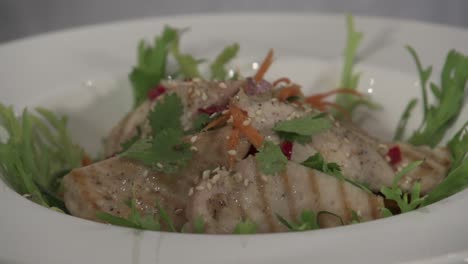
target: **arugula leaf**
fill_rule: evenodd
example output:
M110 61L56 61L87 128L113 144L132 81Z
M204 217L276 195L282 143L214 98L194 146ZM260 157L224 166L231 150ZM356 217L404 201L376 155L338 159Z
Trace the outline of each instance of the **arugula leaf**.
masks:
M297 223L288 222L288 221L278 214L275 214L278 220L284 225L291 231L300 231L311 230L315 230L320 228L318 221L318 217L313 211L309 210L303 210L299 218Z
M447 145L452 154L452 164L448 176L442 182L429 192L426 199L424 200L423 205L428 205L448 197L468 187L468 160L467 156L468 150L468 122L463 125L463 126L454 136Z
M411 193L411 202L408 198L408 194L403 192L398 186L398 182L400 181L402 177L423 163L423 161L417 161L411 163L396 174L393 180L391 188L387 187L382 187L381 192L385 197L386 199L395 201L399 207L402 213L408 212L414 210L422 205L425 198L420 198L420 192L421 186L419 182L417 182L413 185ZM389 216L391 213L388 209L383 211L384 216Z
M161 35L155 39L154 46L150 46L144 40L140 41L138 48L138 56L137 65L134 67L129 75L129 78L133 87L134 99L134 108L147 99L148 92L155 86L160 83L160 81L166 77L166 67L168 54L171 47L178 38L179 33L176 29L166 26Z
M331 120L326 117L322 114L316 115L308 115L299 118L278 122L273 128L274 131L277 132L280 137L286 140L292 141L292 140L296 141L300 143L305 143L310 141L310 137L314 134L324 131L328 129L332 126Z
M225 65L230 62L233 58L235 58L239 50L239 44L236 43L229 46L225 47L212 63L210 66L211 72L211 79L214 80L225 80L227 76L227 70L225 69Z
M393 141L398 141L403 139L406 128L406 126L410 117L412 111L416 105L417 103L417 99L413 99L408 102L408 103L398 123L397 127Z
M41 108L36 109L38 115L34 115L25 109L20 117L16 116L12 108L0 104L0 125L5 130L7 138L0 139L0 177L12 188L20 194L28 197L33 201L47 207L60 207L62 201L57 201L57 172L80 166L83 153L82 149L73 143L67 129L67 119L63 117L58 117L48 110Z
M233 233L236 234L252 234L256 233L257 225L251 221L249 220L242 220L244 221L240 221L235 227Z
M350 179L344 176L340 167L337 163L327 163L321 154L317 152L317 153L307 159L300 164L305 166L322 172L329 175L336 177L337 179L345 181L369 193L373 192L365 185L356 181Z
M351 15L347 15L346 19L347 33L347 37L346 46L344 50L344 60L341 77L340 87L356 90L359 82L360 74L354 73L354 64L357 51L363 37L362 32L355 31L354 24L354 20ZM336 104L342 107L342 109L351 114L357 106L364 105L372 109L377 109L381 107L379 105L366 99L349 94L338 94L336 97ZM334 115L340 118L344 115L339 111L335 111Z
M442 139L447 131L458 117L463 105L465 96L465 89L468 78L468 57L454 50L449 51L442 70L440 87L433 83L429 84L432 94L435 99L435 103L431 105L428 104L427 93L427 82L430 76L431 68L423 69L416 53L410 46L408 49L415 59L418 70L420 74L423 97L423 105L424 119L419 129L414 131L413 135L409 138L408 142L414 145L427 145L433 147L437 145Z
M255 157L259 165L261 172L268 175L274 175L279 172L285 169L288 160L281 150L279 146L270 141L265 141L259 150Z

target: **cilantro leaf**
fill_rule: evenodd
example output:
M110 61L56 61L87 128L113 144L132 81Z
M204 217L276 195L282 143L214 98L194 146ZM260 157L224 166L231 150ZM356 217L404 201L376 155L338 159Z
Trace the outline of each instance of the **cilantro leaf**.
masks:
M420 75L423 98L423 110L424 116L423 121L419 129L415 131L409 139L408 142L414 145L427 145L433 147L437 145L442 139L447 131L458 117L464 103L465 93L465 89L468 78L468 57L454 50L449 51L442 70L440 87L433 83L429 84L432 94L435 99L435 103L431 105L428 104L427 93L427 82L430 76L431 68L423 69L416 53L410 46L408 49L414 58Z
M402 177L417 167L421 165L423 161L417 161L411 163L407 166L403 168L400 172L396 174L393 180L391 188L385 186L381 188L381 192L385 197L386 199L395 201L399 207L402 213L408 212L414 210L422 205L425 198L420 198L420 192L421 186L419 182L417 182L413 185L411 193L411 200L409 199L408 194L403 192L398 186L398 182L400 181ZM389 216L391 213L388 209L383 211L384 216Z
M189 79L202 77L198 69L198 65L204 61L204 60L195 59L192 55L188 54L182 54L179 47L180 37L177 37L172 46L171 51L179 67L179 71L178 73L183 77Z
M148 92L163 79L167 76L166 69L167 59L169 50L173 43L178 37L178 31L167 26L163 30L162 35L156 38L153 46L148 45L145 41L140 41L138 48L138 56L137 65L134 67L129 75L129 78L133 87L134 99L134 106L136 107L146 100Z
M273 175L285 169L288 160L281 150L279 146L270 141L265 141L259 150L255 157L259 165L259 169L260 169L262 173L269 175Z
M67 118L59 117L47 110L42 108L36 109L38 116L25 109L22 115L17 117L12 108L0 104L0 125L6 133L7 138L0 138L0 177L13 189L20 194L28 197L33 201L47 207L62 207L61 199L57 200L57 193L60 186L58 172L71 169L80 166L83 153L82 149L72 142L70 135L67 129Z
M321 154L317 152L317 153L307 159L301 163L301 165L317 170L329 175L336 177L337 179L345 181L369 193L372 193L368 187L362 183L355 181L344 176L340 167L337 163L327 163Z
M278 135L284 139L289 140L294 140L303 143L310 141L310 137L314 134L324 131L328 129L332 126L331 120L326 117L322 114L316 115L308 115L295 119L278 122L273 128L274 131L278 133Z
M161 101L156 104L152 110L149 115L149 119L150 123L153 133L156 133L162 130L167 129L182 130L181 118L183 114L183 105L182 101L178 95L174 93L172 93L164 96Z
M318 217L313 211L309 210L303 210L299 218L297 223L289 222L281 216L279 214L275 214L278 220L279 221L291 231L302 231L319 229L320 227L318 221Z
M141 130L140 126L137 126L137 134L133 136L133 137L126 141L121 144L122 151L126 151L127 150L135 143L141 138Z
M257 225L251 221L249 220L243 220L245 221L240 221L235 227L233 233L236 234L252 234L256 233Z
M222 51L216 58L210 66L211 72L211 79L214 80L225 80L227 76L227 70L225 69L225 65L234 58L235 58L239 50L239 44L236 43L229 46L225 47Z

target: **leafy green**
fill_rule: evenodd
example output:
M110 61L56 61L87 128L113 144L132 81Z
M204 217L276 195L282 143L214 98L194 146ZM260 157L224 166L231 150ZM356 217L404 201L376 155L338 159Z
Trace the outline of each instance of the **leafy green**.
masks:
M413 210L421 206L425 198L420 196L420 192L421 186L419 182L417 182L413 185L411 193L411 200L408 199L408 194L403 192L398 186L398 182L400 181L402 177L417 167L421 165L423 161L417 161L411 163L396 174L393 180L391 188L387 187L382 187L381 192L385 197L386 199L395 201L399 207L402 213L408 212ZM383 211L385 217L392 213L387 209Z
M427 95L427 83L431 73L431 67L423 69L417 54L413 48L407 47L415 60L420 75L423 99L423 109L424 117L421 125L418 130L414 131L408 142L414 145L427 145L433 147L437 145L442 139L447 131L458 117L463 105L465 96L465 89L468 78L468 57L454 50L449 51L442 70L440 86L430 82L430 90L435 100L433 104L429 106Z
M426 199L424 200L423 205L428 205L448 197L468 187L468 160L467 156L468 150L468 122L463 125L463 126L454 136L447 145L452 155L452 164L448 176L442 182L429 192Z
M313 211L309 210L303 210L299 218L297 223L289 222L281 216L278 214L276 214L277 219L285 226L291 231L302 231L319 229L320 227L318 221L318 217Z
M205 233L205 223L203 218L199 216L200 217L195 218L193 226L194 226L194 232L197 233L202 234L200 233Z
M262 173L269 175L274 175L279 172L285 169L288 160L281 150L279 146L270 141L264 141L263 145L260 147L259 151L255 157L259 165L259 169L260 169Z
M133 67L132 71L129 75L129 78L133 87L134 99L134 106L136 107L146 100L148 92L162 80L167 76L166 69L167 59L170 49L175 41L177 40L179 34L177 30L170 27L166 26L161 35L155 38L154 46L148 45L144 40L140 41L138 48L138 54L137 65Z
M192 126L192 130L191 133L197 133L201 131L210 121L212 118L209 117L211 116L205 113L199 113L193 122Z
M135 143L141 138L141 134L142 134L140 126L137 126L137 134L133 136L133 137L126 141L121 144L122 151L126 151L127 150Z
M236 43L229 46L225 47L212 63L210 66L211 74L211 79L214 80L225 80L227 76L227 70L225 69L225 65L230 62L233 58L235 58L239 50L239 44Z
M329 175L336 177L337 179L345 181L369 193L372 193L366 185L350 179L344 176L340 167L337 163L327 163L321 154L317 152L317 153L307 159L300 164L316 170L317 170Z
M182 54L180 51L179 44L180 40L180 36L178 36L175 41L174 41L172 46L171 51L174 57L178 64L179 68L179 74L183 77L189 79L196 78L200 78L201 76L197 66L205 60L195 59L192 55L188 54Z
M303 143L310 141L310 137L314 134L324 131L328 129L332 126L331 120L326 117L322 114L316 115L306 115L306 116L290 120L282 121L278 122L272 129L277 132L280 137L287 140Z
M362 218L356 211L352 210L351 211L351 224L357 224L362 222Z
M158 171L170 174L175 173L187 165L188 161L192 158L193 154L190 148L190 144L183 142L184 133L181 122L181 118L183 113L183 107L181 99L175 93L166 95L154 108L150 113L149 120L153 134L151 139L141 139L132 144L121 156L138 160Z
M416 105L417 103L417 99L413 99L408 102L408 103L398 123L394 138L393 140L396 141L402 140L404 136L405 130L412 111Z
M242 220L244 221L240 221L235 227L233 233L236 234L252 234L256 233L257 225L253 222L249 220Z
M28 197L35 202L48 207L62 207L63 203L57 200L57 191L60 185L60 178L57 173L64 170L80 166L83 153L82 149L73 143L67 129L67 118L59 117L44 108L36 108L38 115L34 115L25 109L20 117L16 116L12 108L0 104L0 125L6 132L8 137L2 140L0 144L0 177L17 192Z
M349 15L346 17L347 37L346 46L344 50L344 61L341 76L340 88L344 88L356 90L359 82L360 74L354 73L354 66L357 50L362 40L363 36L362 32L355 31L353 16ZM372 102L367 99L350 94L338 94L336 97L336 104L342 107L342 109L351 114L357 106L364 105L372 109L380 108L380 106ZM334 114L338 117L342 117L342 113L336 110Z

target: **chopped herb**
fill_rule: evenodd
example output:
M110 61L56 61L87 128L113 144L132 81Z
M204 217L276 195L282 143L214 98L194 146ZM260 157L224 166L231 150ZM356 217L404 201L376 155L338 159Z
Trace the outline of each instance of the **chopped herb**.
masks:
M417 182L413 185L411 193L411 199L409 200L408 194L403 192L398 186L398 182L400 181L402 177L417 167L421 165L423 161L417 161L412 163L411 163L395 175L391 188L387 187L382 187L381 192L385 197L386 199L395 201L400 209L401 213L412 211L421 206L425 198L420 196L420 192L421 186L419 182ZM383 212L384 216L388 216L391 212L387 209L386 211L384 208Z
M407 47L416 62L421 81L423 100L423 111L424 117L421 125L418 130L414 131L413 135L409 138L408 142L414 145L427 145L433 147L437 145L442 139L447 131L458 117L463 106L465 95L465 89L468 78L468 57L452 49L447 56L442 71L440 86L430 82L430 89L435 100L435 104L429 105L427 95L427 83L431 73L431 67L423 69L417 54L413 48Z
M352 210L351 211L351 224L357 224L362 222L362 218L356 211Z
M367 186L362 183L352 180L348 178L343 175L340 166L336 163L329 163L325 162L324 157L319 153L317 153L311 156L300 164L307 167L320 171L324 173L335 177L340 180L343 180L369 193L372 193Z
M448 143L447 146L449 149L452 155L452 159L451 170L458 168L462 163L466 160L468 151L468 122L466 122L462 127L454 136Z
M192 127L191 134L200 132L208 123L209 123L212 118L210 118L210 115L203 113L199 113L195 119L192 125Z
M286 157L282 152L280 146L277 145L270 141L265 141L259 150L255 157L259 165L259 169L260 169L262 173L269 175L273 175L284 170L288 161Z
M314 134L324 131L328 129L332 126L331 120L326 117L322 114L316 115L306 115L306 116L290 120L278 122L272 129L277 132L280 137L286 140L291 141L296 141L300 143L304 143L310 141L310 137Z
M61 198L57 203L59 183L58 172L81 166L83 152L81 148L73 143L67 128L67 119L63 117L58 117L51 112L42 108L37 109L38 116L25 109L20 117L16 116L12 108L0 104L0 125L6 131L8 138L0 138L0 177L19 194L28 196L33 201L47 207L62 207Z
M173 55L179 66L179 74L186 79L198 78L202 77L198 69L198 65L204 61L205 60L195 59L192 55L188 54L184 54L180 53L179 43L180 39L179 35L173 43L172 48L171 50Z
M313 211L309 210L303 210L299 218L297 223L289 222L281 216L278 214L276 214L277 219L285 226L291 231L302 231L319 229L320 227L318 221L318 217Z
M190 144L183 142L184 132L182 128L181 119L183 112L183 106L180 98L175 94L168 94L156 105L150 115L149 119L153 134L152 138L148 139L141 139L137 141L126 151L121 154L121 156L138 160L158 171L171 174L175 173L187 165L188 161L192 158L193 154L190 148Z
M235 227L233 233L236 234L252 234L256 233L257 225L251 221L249 220L242 220L244 221L240 221Z
M159 202L156 202L157 207L160 217L168 226L170 231L174 232L178 232L177 231L174 225L172 220L167 212L160 206Z
M133 137L126 141L121 144L122 151L126 151L127 150L135 143L141 138L141 130L140 126L137 126L137 133Z
M199 216L200 217L195 218L194 225L193 223L194 228L194 232L197 233L205 233L205 223L203 217Z
M225 69L225 65L230 62L233 58L235 58L239 50L239 45L236 43L229 46L225 47L222 51L216 58L210 66L211 72L211 79L214 80L225 80L227 76L227 70Z
M363 37L362 32L355 31L354 24L354 18L349 14L346 18L347 33L347 37L346 46L344 52L344 62L341 75L341 80L340 87L343 88L356 90L359 82L360 74L354 73L354 66L357 50L360 44ZM350 94L338 94L336 98L336 102L341 108L343 110L351 115L356 107L360 105L364 105L372 109L380 108L380 106L366 99L361 98ZM336 111L335 114L338 117L342 117L342 113L340 111Z
M134 108L147 99L148 92L154 87L159 84L161 80L167 76L166 69L167 59L169 51L174 42L178 39L178 30L166 26L163 31L161 36L155 38L154 46L148 45L144 40L140 41L138 48L138 57L137 64L129 75L129 78L133 87L134 101Z

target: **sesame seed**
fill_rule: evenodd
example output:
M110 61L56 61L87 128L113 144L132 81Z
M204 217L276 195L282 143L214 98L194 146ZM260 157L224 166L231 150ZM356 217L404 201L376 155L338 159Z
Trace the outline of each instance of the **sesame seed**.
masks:
M345 154L346 157L350 157L350 153L349 152Z
M335 122L335 126L338 127L340 127L340 123L339 122Z
M385 160L388 162L392 161L391 160L389 156L385 156Z
M202 100L205 101L208 99L207 95L204 91L202 94Z
M255 110L257 111L255 112L257 116L261 115L263 113L261 109L257 109L259 110Z
M211 118L213 118L217 115L219 114L216 112L212 114L208 117Z
M163 167L163 165L162 164L158 162L156 165L157 167L162 169Z
M347 144L348 143L350 142L348 138L345 137L344 140Z
M191 143L195 143L197 141L198 137L199 136L194 135L196 136L191 137L191 140L190 138Z
M278 102L278 99L277 98L273 98L272 97L271 102Z
M194 188L192 187L189 189L188 196L192 196L194 192Z
M207 189L210 190L212 189L212 185L209 181L206 185Z
M233 149L229 150L228 149L227 153L232 156L233 156L237 155L237 151Z
M262 123L265 123L266 121L265 117L264 119L263 117L261 120Z
M191 150L197 152L198 150L199 149L195 146L191 146L190 149Z
M220 169L219 165L218 167L217 167L212 171L214 172L218 172Z
M196 189L197 191L201 191L205 189L206 188L202 185L200 185L196 187Z
M227 88L227 86L224 82L220 82L218 86L220 87L218 88L225 89Z
M211 180L214 185L220 178L220 175L218 174L216 174L216 176L215 174Z
M227 121L227 123L233 123L233 118L231 115Z
M195 96L199 97L201 94L199 90L197 89L196 88L194 95L195 93Z
M245 126L249 126L251 122L251 119L247 119L243 121L242 125Z
M183 211L183 209L179 208L178 208L174 210L174 214L178 215L182 213Z
M226 135L226 139L229 140L230 138L229 134L227 137Z
M269 181L268 180L268 179L265 175L261 175L261 179L265 182Z
M225 114L229 113L229 110L223 110L221 113L224 115Z
M201 82L201 79L199 78L193 78L192 81L195 82Z
M209 171L211 170L207 170L203 171L202 175L202 179L205 180L207 180L209 177L211 172Z
M243 185L247 187L249 184L249 180L247 179L245 179L243 183L245 184Z

